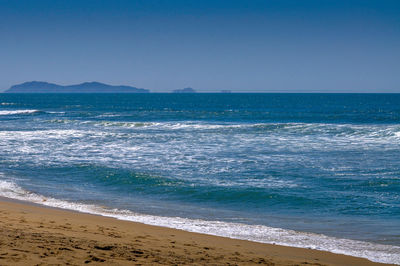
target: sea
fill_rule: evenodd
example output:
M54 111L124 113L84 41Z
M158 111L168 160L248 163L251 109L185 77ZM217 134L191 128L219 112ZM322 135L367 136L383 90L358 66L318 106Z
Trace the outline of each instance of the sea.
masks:
M4 94L0 95L0 196L56 207L188 231L268 243L321 250L361 257L377 262L400 264L400 94L247 94L243 93L151 94Z

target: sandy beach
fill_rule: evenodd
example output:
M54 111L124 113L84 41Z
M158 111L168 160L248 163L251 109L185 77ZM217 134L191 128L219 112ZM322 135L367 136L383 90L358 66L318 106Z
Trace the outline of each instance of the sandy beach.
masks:
M170 265L243 265L259 264L268 265L380 265L364 259L312 250L279 246L193 233L172 229L152 226L93 215L46 207L2 198L0 202L0 265L79 265L83 264L108 265L147 265L151 264Z

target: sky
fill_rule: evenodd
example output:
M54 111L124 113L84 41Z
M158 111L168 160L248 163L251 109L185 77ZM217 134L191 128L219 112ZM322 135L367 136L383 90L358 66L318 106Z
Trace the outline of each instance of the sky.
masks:
M165 92L190 86L200 92L216 92L222 90L237 92L400 92L400 0L359 1L349 0L282 0L276 1L238 0L183 0L179 1L133 0L86 0L80 1L68 0L0 0L0 90L8 89L12 85L28 81L45 81L64 85L92 81L97 81L115 85L123 84L149 89L153 92Z

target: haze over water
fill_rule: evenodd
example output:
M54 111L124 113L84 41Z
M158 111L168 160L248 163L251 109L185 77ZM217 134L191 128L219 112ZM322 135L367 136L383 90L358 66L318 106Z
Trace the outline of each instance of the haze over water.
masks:
M35 202L153 224L257 241L321 249L368 258L375 261L400 263L400 160L400 94L192 94L68 95L0 94L0 195Z

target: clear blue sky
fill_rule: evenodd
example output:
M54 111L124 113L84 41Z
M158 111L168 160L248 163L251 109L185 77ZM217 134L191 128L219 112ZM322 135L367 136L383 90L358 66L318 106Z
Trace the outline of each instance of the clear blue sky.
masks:
M400 92L400 1L394 0L361 1L344 0L262 1L252 0L234 1L168 0L162 1L144 0L140 1L100 0L75 1L51 0L18 0L8 1L0 0L0 91L14 84L35 80L52 82L60 84L72 84L88 81L130 85L150 89L156 92L168 91L189 86L199 91L218 91L224 89L235 91L316 91L339 92Z

